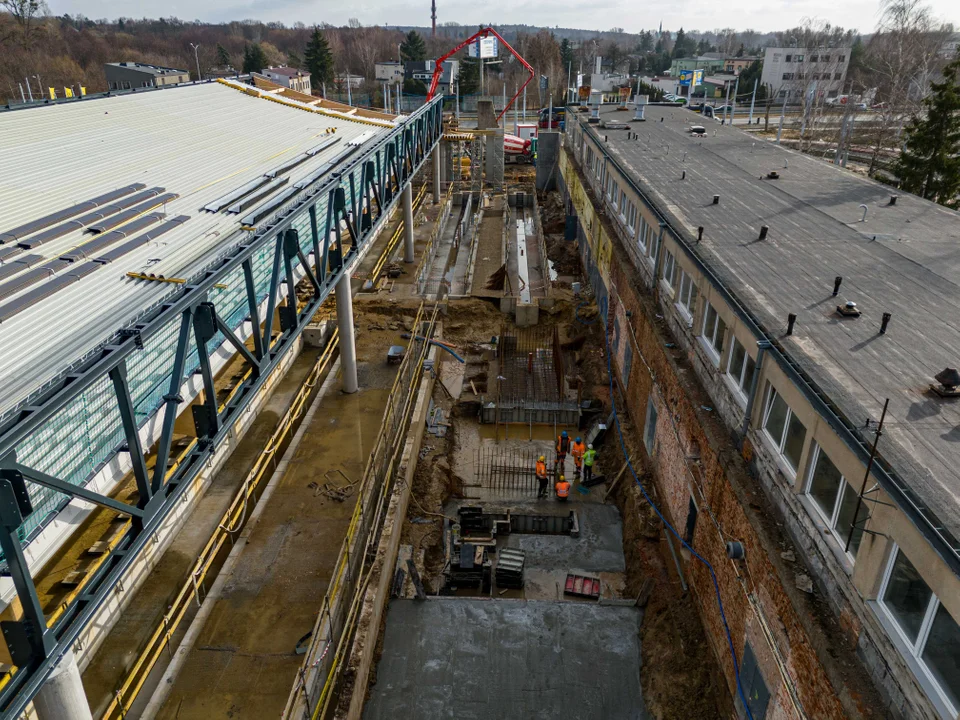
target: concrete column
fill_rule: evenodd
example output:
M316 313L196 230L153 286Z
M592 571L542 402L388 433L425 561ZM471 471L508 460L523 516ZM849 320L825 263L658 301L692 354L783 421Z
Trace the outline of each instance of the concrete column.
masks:
M433 152L433 166L434 188L433 193L434 197L433 204L440 204L442 195L441 178L441 160L442 142L436 145Z
M408 182L402 192L402 200L404 216L404 262L409 263L414 262L414 238L413 215L413 202L412 183Z
M39 720L92 720L92 715L85 694L80 674L73 651L69 650L58 662L33 701L34 709Z
M335 292L339 335L339 345L342 379L342 391L349 394L355 393L358 389L357 365L351 289L351 280L349 274L344 273L337 283Z

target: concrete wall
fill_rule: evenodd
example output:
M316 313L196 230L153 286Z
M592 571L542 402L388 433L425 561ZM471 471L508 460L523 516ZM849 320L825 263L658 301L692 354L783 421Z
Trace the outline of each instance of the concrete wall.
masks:
M683 531L691 497L701 507L692 545L715 566L738 658L748 640L772 695L771 711L795 717L789 684L808 717L866 717L878 712L888 717L943 718L922 679L892 639L886 616L875 601L895 542L911 560L954 618L960 617L960 582L899 509L876 504L866 527L884 535L865 534L856 559L843 553L843 541L827 527L805 490L815 443L858 489L866 470L861 460L832 429L769 354L759 375L750 427L740 450L739 435L748 400L726 373L734 337L756 359L757 341L676 239L666 233L655 259L639 244L640 222L631 231L602 190L611 171L598 144L581 135L561 153L559 181L576 222L586 274L597 295L602 318L611 328L616 377L622 383L630 417L642 428L649 398L659 414L651 463L666 516ZM787 465L760 426L767 384L776 389L807 429L797 472ZM733 669L709 574L687 555L687 568L716 654L734 691ZM691 316L678 308L677 282L654 281L654 267L660 268L667 250L676 258L676 267L693 279L699 296ZM699 331L708 301L727 325L721 354L708 349ZM741 540L747 549L742 583L725 557L722 538ZM624 178L614 177L649 226L657 217ZM803 576L813 578L813 596L796 590ZM587 167L589 146L595 158ZM721 528L711 523L709 507Z
M538 134L537 147L536 190L552 190L556 188L555 176L558 162L562 135L558 133L545 131Z

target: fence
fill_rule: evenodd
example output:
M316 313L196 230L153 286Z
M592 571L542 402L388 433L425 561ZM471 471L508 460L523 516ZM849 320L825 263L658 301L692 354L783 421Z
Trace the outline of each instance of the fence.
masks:
M308 716L314 720L331 716L343 683L347 657L381 533L383 520L393 486L423 372L423 364L430 347L428 343L412 338L387 402L383 423L359 485L358 500L327 591L324 597L308 650L282 717L300 720L301 715L293 715L295 707L306 707ZM437 305L427 312L421 303L413 327L424 338L432 338L439 309Z

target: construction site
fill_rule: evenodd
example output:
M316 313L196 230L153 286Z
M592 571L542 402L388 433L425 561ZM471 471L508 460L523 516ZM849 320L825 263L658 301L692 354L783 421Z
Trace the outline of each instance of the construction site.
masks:
M770 282L767 298L840 271L829 299L856 286L863 234L824 218L850 212L830 191L875 206L883 190L836 167L773 145L758 150L743 130L691 131L692 112L636 99L616 107L570 107L563 131L540 128L531 143L483 98L470 128L432 96L410 116L328 102L263 80L205 82L0 113L0 152L31 168L54 134L88 151L58 166L58 191L44 194L45 173L20 173L0 197L0 339L17 350L4 361L0 432L1 717L45 720L238 718L559 717L635 720L685 718L955 718L955 592L955 505L933 481L915 481L898 443L908 421L925 418L960 382L940 372L922 413L894 402L895 429L878 451L883 415L840 392L843 357L815 363L817 341L856 322L791 313L785 333L752 288ZM807 267L806 224L842 245L830 269L787 280L749 273L754 265ZM931 209L912 196L873 211L906 236L959 226L923 219ZM761 241L740 242L740 216L716 217L739 196L757 217ZM892 633L917 596L926 601L922 640ZM93 152L103 137L131 146L145 130L154 144L118 158ZM901 332L884 312L882 329L854 348L880 354ZM820 287L797 301L822 304ZM870 273L898 262L882 255ZM272 128L251 148L245 137Z

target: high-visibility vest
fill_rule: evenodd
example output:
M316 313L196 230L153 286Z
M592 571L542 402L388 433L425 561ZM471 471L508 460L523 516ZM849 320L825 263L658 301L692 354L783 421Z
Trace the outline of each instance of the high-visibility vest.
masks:
M569 451L570 442L569 437L565 438L558 436L556 446L556 451L559 453L565 453Z
M546 466L544 462L537 461L536 466L536 474L538 478L546 478L547 474Z
M588 449L584 455L584 464L591 468L595 461L596 454L596 450L592 449Z
M579 443L574 442L572 446L572 455L574 459L579 460L583 458L586 448L585 444L581 442Z
M569 482L564 481L556 483L555 488L557 497L564 498L568 497L570 486Z

